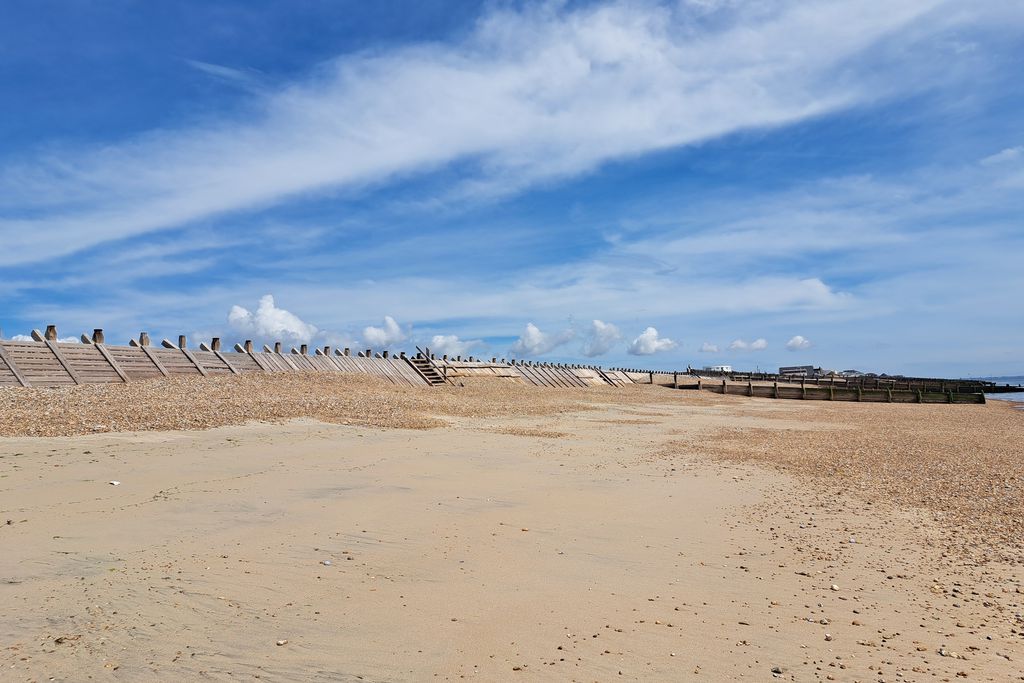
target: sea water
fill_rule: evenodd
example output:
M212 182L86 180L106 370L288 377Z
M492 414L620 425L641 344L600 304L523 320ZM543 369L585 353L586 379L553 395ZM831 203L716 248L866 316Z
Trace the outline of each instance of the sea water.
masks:
M995 399L1013 401L1024 403L1024 392L1014 392L1012 393L1002 393L986 394L986 398L990 400ZM978 378L985 380L994 382L1000 385L1006 384L1015 385L1024 385L1024 376L1010 376L1008 377Z

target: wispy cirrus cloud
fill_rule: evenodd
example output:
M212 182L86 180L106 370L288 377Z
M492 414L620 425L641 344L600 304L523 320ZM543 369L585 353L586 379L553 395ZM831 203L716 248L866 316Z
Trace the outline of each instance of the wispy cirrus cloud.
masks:
M247 116L180 129L154 130L138 137L84 149L50 148L29 160L4 160L0 176L0 230L7 238L0 266L52 258L107 241L198 221L224 212L261 208L301 196L344 188L354 189L428 171L456 161L470 162L471 171L458 184L462 197L524 188L538 181L585 173L609 161L705 140L742 130L787 124L901 91L916 81L898 78L905 71L919 78L913 45L945 26L930 13L940 0L783 3L769 10L760 5L720 8L714 30L697 30L692 9L671 3L612 1L570 10L560 3L489 13L461 43L408 46L341 57L320 67L306 79L258 95ZM904 30L905 46L884 84L878 81L876 57L862 64L851 60ZM238 70L194 61L204 72L238 77Z

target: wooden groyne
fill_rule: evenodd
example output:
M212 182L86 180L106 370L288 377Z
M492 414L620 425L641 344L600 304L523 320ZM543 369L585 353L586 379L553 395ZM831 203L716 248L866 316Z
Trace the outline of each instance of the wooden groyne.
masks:
M865 387L861 383L831 382L788 378L784 381L747 378L744 382L735 380L737 373L716 373L718 377L698 374L691 370L684 371L630 370L618 369L635 383L657 384L678 389L702 390L721 394L778 399L847 401L862 402L952 404L985 404L985 393L979 383L958 384L955 380L929 380L929 384L911 382L908 389L905 383Z
M864 388L860 387L801 385L787 384L775 382L771 384L755 384L751 381L744 383L730 383L726 380L718 381L705 381L699 378L696 386L680 386L676 388L694 388L717 393L767 398L892 403L919 403L984 404L986 401L984 392L965 393L948 390L944 392L936 391Z
M984 380L890 376L862 376L846 377L839 375L833 375L817 377L804 377L771 373L737 372L720 372L688 368L686 374L708 378L726 379L735 382L759 382L802 383L806 385L843 387L881 390L886 389L945 393L949 391L956 393L1012 393L1024 391L1024 387L997 383Z
M96 329L91 336L82 335L80 343L59 342L55 325L42 332L33 330L32 341L0 341L0 387L57 387L86 384L126 382L173 376L204 376L255 373L321 372L363 374L379 377L402 386L432 386L457 384L470 377L502 378L527 385L568 388L595 386L620 386L631 382L625 375L591 366L513 361L438 358L427 349L418 349L416 354L363 351L352 353L350 349L310 348L305 344L286 352L280 342L256 350L251 340L235 345L231 351L224 351L218 338L190 349L183 334L174 342L164 339L159 346L152 345L148 333L143 332L126 346L106 345L103 329Z

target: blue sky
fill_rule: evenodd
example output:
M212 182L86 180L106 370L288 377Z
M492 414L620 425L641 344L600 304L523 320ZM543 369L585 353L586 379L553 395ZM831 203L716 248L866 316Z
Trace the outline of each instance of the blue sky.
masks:
M1024 7L1019 2L694 0L526 3L457 1L84 3L8 0L0 14L0 324L8 337L54 322L66 336L101 327L118 344L145 329L155 338L178 335L358 347L427 345L454 353L669 368L718 363L767 368L790 363L933 375L998 375L1024 372L1024 224Z

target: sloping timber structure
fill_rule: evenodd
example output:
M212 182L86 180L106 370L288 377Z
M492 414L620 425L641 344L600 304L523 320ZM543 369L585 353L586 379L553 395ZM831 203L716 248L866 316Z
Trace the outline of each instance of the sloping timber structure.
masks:
M432 360L447 379L454 381L467 378L497 379L526 385L560 387L568 388L594 386L620 386L625 383L620 377L611 377L601 368L594 366L572 365L528 362L514 360L510 362L493 358L489 361L471 359L467 360L443 358Z
M235 345L232 352L222 352L219 338L190 350L183 335L175 343L165 339L154 347L145 331L126 346L106 346L102 329L96 329L91 337L82 334L81 343L59 342L55 326L49 326L44 334L33 330L32 341L0 341L0 387L56 387L85 384L129 382L163 377L302 372L363 374L383 378L396 385L415 387L463 384L466 380L485 379L542 387L575 388L648 384L762 398L902 403L984 403L988 385L962 380L930 380L868 385L864 382L779 380L774 375L737 382L735 377L704 377L691 371L673 372L617 368L609 370L593 366L510 360L436 357L427 348L414 355L365 352L324 348L309 349L307 345L285 352L280 343L255 350L251 341Z
M311 354L307 345L284 352L280 343L256 351L250 341L235 346L232 352L222 352L219 338L190 350L183 335L175 342L164 339L160 346L152 346L148 334L144 332L126 346L107 346L101 329L96 329L91 337L82 334L81 343L59 342L56 328L50 325L44 333L33 331L33 341L0 341L0 387L57 387L84 384L128 382L162 377L227 375L260 372L272 373L305 372L347 373L377 376L401 386L429 386L458 384L465 379L483 377L537 386L576 388L592 386L620 386L628 382L623 373L607 373L598 367L512 361L436 358L426 349L411 357L404 354L374 353L370 350L352 355L349 349L331 351L331 347L315 348Z

